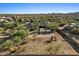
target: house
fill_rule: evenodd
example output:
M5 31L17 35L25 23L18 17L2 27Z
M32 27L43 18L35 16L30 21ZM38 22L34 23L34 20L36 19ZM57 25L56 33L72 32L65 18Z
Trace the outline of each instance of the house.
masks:
M1 22L5 21L6 17L1 17L0 20Z
M79 23L78 22L76 23L72 23L64 28L66 30L70 31L74 28L75 28L79 27Z
M58 29L62 30L68 27L68 24L65 25L58 28Z
M0 23L1 22L5 21L5 19L0 19Z
M77 23L72 23L68 26L73 27L77 25Z
M1 17L1 19L6 19L6 17Z
M52 33L51 29L50 29L46 26L44 25L43 25L39 26L39 28L38 33L41 34L48 34Z

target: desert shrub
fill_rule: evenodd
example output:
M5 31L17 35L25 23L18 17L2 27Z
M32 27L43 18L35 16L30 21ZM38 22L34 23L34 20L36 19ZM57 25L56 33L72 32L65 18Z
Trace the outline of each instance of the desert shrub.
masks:
M66 21L62 19L60 20L59 20L58 24L59 22L59 26L62 26L66 24Z
M11 48L9 47L11 46L15 43L11 40L5 40L7 41L3 42L3 45L2 43L3 47L7 48Z
M17 45L18 45L22 42L21 38L16 36L14 40L14 44Z
M6 31L5 29L5 34L8 35L12 35L13 33L12 34L13 30L9 29L7 29Z
M28 31L26 30L18 30L18 32L17 30L15 34L14 32L14 36L18 36L22 38L23 38L28 35Z
M3 28L6 29L13 29L15 25L14 24L13 22L7 22L3 24Z
M48 43L47 51L50 53L55 53L56 55L56 53L59 49L61 46L60 44L56 43L50 43L49 45Z
M0 27L0 35L4 30L4 29Z
M20 30L22 29L25 30L28 28L25 26L18 25L15 29Z
M13 35L16 36L18 36L22 38L27 37L28 33L29 33L29 29L25 26L19 26L15 28L14 31Z
M59 23L55 22L52 22L48 24L48 27L51 29L57 30L59 26Z
M17 36L22 38L27 37L27 36L29 32L29 30L24 28L19 28L21 29L13 29L13 30L11 29L7 29L5 32L5 34L7 34L11 36Z

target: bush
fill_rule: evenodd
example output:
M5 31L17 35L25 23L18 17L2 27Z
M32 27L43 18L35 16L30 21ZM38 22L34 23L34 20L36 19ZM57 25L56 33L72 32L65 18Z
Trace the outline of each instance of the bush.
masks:
M66 21L62 19L60 20L59 20L58 24L59 22L59 26L64 26L66 23Z
M55 22L52 22L48 24L48 27L51 29L57 30L59 26L59 23Z
M28 28L26 26L22 26L19 25L14 29L18 30L22 30L20 29L26 30Z
M22 38L22 39L28 35L28 30L18 30L18 32L17 30L15 34L14 32L14 36L17 36Z
M7 40L4 42L3 43L2 45L4 46L2 47L9 48L15 43L11 40Z
M0 27L0 35L4 30L4 29Z
M13 32L11 29L7 29L5 32L6 35L12 35L12 31Z
M14 40L14 44L17 45L18 45L22 42L21 38L16 36Z
M26 38L29 32L29 30L24 27L18 27L14 29L8 29L4 32L7 34L11 36L17 36L23 39L25 36Z
M50 43L47 48L47 52L48 51L51 53L56 53L59 49L61 45L57 43Z
M3 24L3 27L6 29L13 29L15 25L14 24L13 22L7 22Z

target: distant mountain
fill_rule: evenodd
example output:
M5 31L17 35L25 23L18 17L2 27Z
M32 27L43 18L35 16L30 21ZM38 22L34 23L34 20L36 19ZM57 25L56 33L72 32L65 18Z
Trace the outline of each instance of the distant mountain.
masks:
M70 12L72 13L67 13L70 14L79 14L79 12Z
M47 13L50 14L79 14L79 12L70 12L68 13Z

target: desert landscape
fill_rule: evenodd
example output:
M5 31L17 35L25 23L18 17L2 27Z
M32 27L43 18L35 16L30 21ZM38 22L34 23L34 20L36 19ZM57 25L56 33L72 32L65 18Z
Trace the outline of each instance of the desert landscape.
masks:
M73 13L61 14L60 13L44 14L0 14L0 55L79 55L79 45L78 41L79 37L78 38L79 32L79 13L77 12Z

